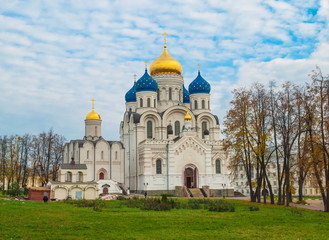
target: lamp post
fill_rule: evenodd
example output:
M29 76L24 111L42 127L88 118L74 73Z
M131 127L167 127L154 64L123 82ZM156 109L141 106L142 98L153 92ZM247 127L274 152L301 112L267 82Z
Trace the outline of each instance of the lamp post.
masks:
M226 186L227 185L223 183L222 185L223 189L223 190L222 194L224 199L225 199L225 194L224 189Z
M144 181L144 189L145 187L144 194L145 198L147 198L147 189L148 183L147 182L145 183Z

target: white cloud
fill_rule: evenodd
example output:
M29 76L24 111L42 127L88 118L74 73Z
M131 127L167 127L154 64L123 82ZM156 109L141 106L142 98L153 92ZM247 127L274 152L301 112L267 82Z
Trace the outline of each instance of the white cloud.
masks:
M215 113L222 119L228 107L231 90L235 87L247 85L257 80L264 82L268 79L306 81L308 73L317 65L325 69L328 65L328 19L329 5L327 0L321 0L319 7L317 1L307 1L297 0L288 2L268 0L180 1L155 2L150 0L130 1L101 0L97 1L5 1L0 7L0 89L2 96L0 103L0 113L16 116L17 120L9 124L7 120L0 120L1 124L7 126L0 134L21 133L46 130L47 126L52 126L69 139L82 137L83 133L83 122L85 115L90 109L89 99L96 98L96 108L103 117L104 137L118 140L118 128L125 108L124 103L125 92L132 86L134 72L140 77L143 73L144 60L151 61L159 56L162 50L162 32L167 31L170 35L168 39L169 52L182 63L186 87L196 76L198 63L202 63L202 74L212 85L212 102ZM312 16L307 12L307 8L319 8L316 16ZM272 43L273 39L282 43ZM33 120L37 113L39 119Z

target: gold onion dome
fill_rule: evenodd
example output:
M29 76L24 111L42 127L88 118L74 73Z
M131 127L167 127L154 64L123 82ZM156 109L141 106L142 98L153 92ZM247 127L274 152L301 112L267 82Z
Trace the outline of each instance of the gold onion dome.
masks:
M94 99L90 100L92 101L92 111L87 114L86 116L86 120L100 120L101 118L100 114L97 113L94 109L94 104L95 100Z
M99 115L97 112L93 110L86 115L86 120L94 119L99 120L101 119L100 113Z
M186 116L185 114L184 120L189 121L193 120L192 119L192 118L188 112L187 110L186 112Z
M154 60L150 66L150 73L151 75L164 74L162 73L169 74L177 74L181 75L182 73L182 67L180 63L168 53L166 43L166 38L167 34L165 33L163 34L164 38L164 49L161 55L155 60Z

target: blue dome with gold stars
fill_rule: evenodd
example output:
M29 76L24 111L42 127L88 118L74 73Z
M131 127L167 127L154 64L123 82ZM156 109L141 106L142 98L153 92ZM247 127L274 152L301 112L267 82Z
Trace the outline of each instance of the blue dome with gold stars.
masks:
M136 82L134 82L134 84L132 88L126 93L125 97L125 101L128 102L136 102Z
M211 87L209 83L201 76L200 71L198 71L198 76L190 83L189 88L189 93L191 94L204 93L209 94L211 89Z
M147 91L154 91L156 92L158 88L158 85L156 81L148 74L147 69L145 69L145 73L144 74L136 83L136 92Z
M190 99L188 90L186 89L184 85L183 86L183 103L187 103L186 104L190 103Z

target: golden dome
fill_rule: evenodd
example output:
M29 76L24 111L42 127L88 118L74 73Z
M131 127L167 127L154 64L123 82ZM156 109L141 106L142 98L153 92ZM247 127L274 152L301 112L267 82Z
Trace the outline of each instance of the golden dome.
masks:
M184 118L185 121L191 121L192 119L192 118L188 112L187 110L185 117Z
M177 74L181 75L182 71L182 67L180 63L168 53L166 46L165 44L162 54L155 60L154 60L150 66L150 71L151 75L155 75L164 73L169 74Z
M87 114L86 116L86 120L100 120L101 118L100 114L97 113L94 109L94 104L95 100L93 99L91 100L92 104L92 111Z
M99 114L95 111L93 110L86 115L86 120L97 119L95 120L100 120L101 118L100 114Z

